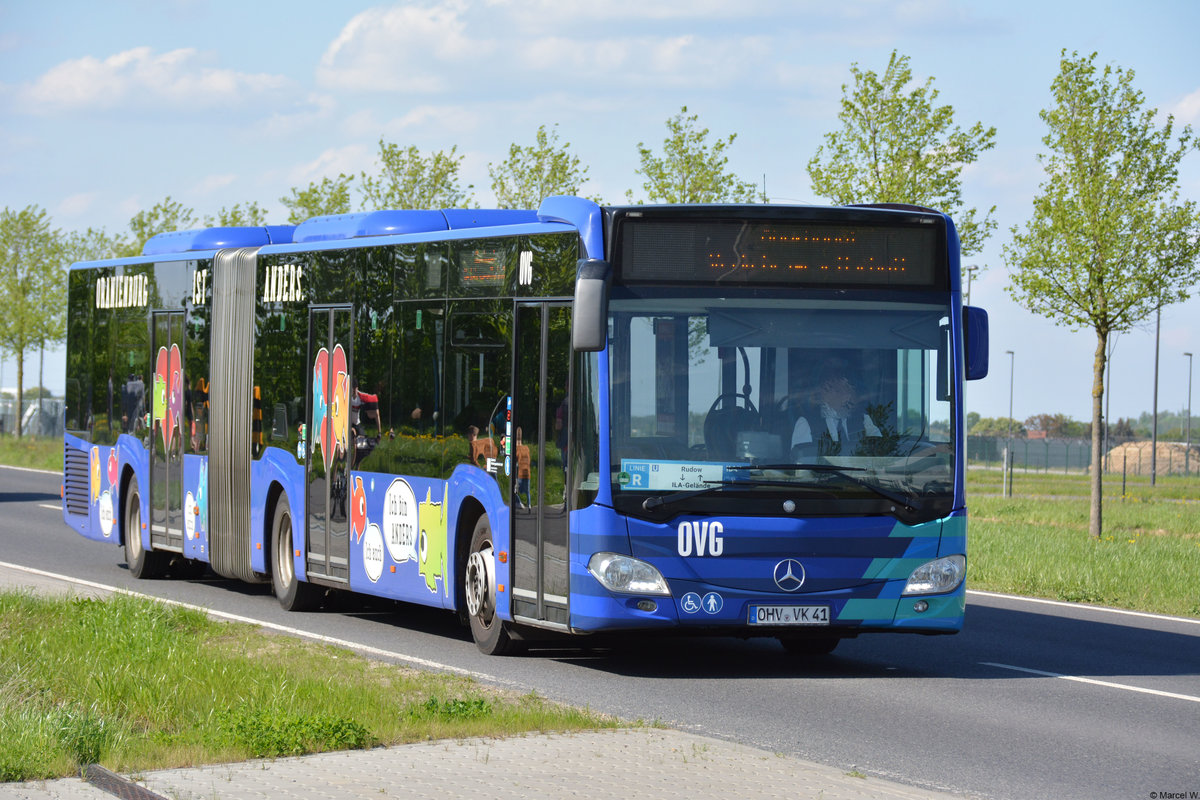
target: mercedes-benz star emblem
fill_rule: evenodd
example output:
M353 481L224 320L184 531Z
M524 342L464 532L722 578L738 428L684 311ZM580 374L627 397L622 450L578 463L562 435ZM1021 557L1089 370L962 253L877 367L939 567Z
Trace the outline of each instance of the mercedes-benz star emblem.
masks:
M777 586L785 592L795 592L803 585L806 577L804 567L799 561L790 558L781 561L774 567L774 579Z

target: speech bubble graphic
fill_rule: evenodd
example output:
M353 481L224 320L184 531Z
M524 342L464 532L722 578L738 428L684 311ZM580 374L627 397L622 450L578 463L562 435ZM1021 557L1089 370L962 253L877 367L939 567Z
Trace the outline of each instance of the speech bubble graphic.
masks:
M383 530L387 549L393 561L398 563L415 559L419 526L418 505L415 494L411 486L404 479L395 479L388 488L384 500Z
M98 502L98 514L101 528L104 538L110 538L114 526L112 496L110 491L104 491L100 496Z
M372 523L367 526L363 539L362 548L364 570L372 583L377 582L382 574L384 563L384 545L383 538L378 525Z

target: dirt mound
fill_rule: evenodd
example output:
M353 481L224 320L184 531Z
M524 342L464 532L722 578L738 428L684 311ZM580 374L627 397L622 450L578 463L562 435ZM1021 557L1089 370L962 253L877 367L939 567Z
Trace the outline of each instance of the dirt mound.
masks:
M1107 467L1110 472L1124 472L1131 475L1149 475L1151 471L1152 455L1155 451L1151 441L1134 441L1115 446L1109 450ZM1193 443L1189 454L1185 445L1177 442L1157 442L1156 471L1158 475L1177 474L1185 474L1185 465L1191 474L1200 473L1200 447Z

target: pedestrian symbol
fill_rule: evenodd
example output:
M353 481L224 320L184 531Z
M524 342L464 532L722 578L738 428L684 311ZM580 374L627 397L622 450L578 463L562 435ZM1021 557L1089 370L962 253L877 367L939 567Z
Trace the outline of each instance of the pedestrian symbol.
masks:
M714 592L710 592L704 596L702 602L704 610L710 614L717 614L723 609L723 598L718 594Z

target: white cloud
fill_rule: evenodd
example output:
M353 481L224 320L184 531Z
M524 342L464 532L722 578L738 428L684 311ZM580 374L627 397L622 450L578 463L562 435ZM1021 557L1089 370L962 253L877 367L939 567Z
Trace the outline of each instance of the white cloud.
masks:
M193 193L201 195L209 195L219 191L233 184L238 177L233 174L206 175L194 188Z
M65 198L59 203L56 214L68 218L82 217L92 208L99 196L99 192L85 192L71 195Z
M278 91L288 83L282 76L260 73L247 73L205 66L207 56L190 47L156 54L150 47L138 47L100 59L89 56L62 62L17 91L21 105L27 110L38 113L86 110L104 110L129 106L146 106L208 109L242 103L248 98Z
M479 64L492 54L496 46L489 41L472 39L466 36L462 2L454 2L430 8L410 6L368 10L353 17L322 56L317 72L318 85L331 89L361 91L401 91L427 93L445 89L445 65Z
M303 188L314 182L318 182L327 177L334 178L340 174L355 175L374 166L375 151L361 144L353 144L344 147L327 149L315 159L295 166L288 171L286 176L289 185Z
M1171 113L1181 125L1200 123L1200 89L1197 89L1183 98L1171 109Z

